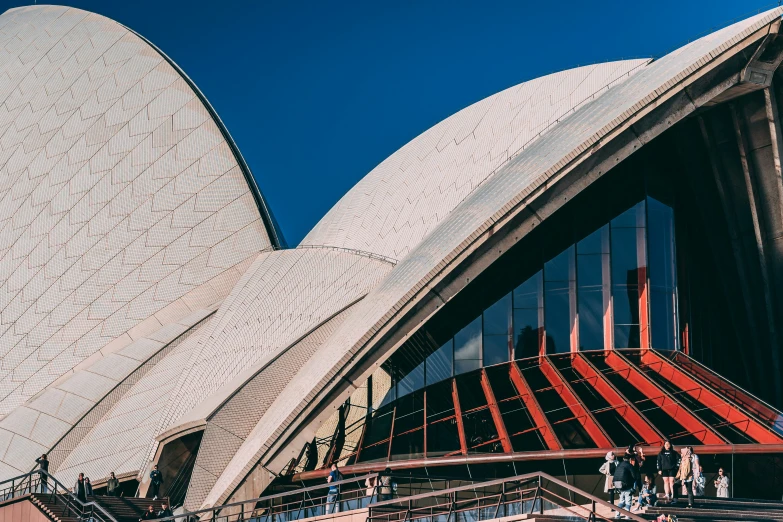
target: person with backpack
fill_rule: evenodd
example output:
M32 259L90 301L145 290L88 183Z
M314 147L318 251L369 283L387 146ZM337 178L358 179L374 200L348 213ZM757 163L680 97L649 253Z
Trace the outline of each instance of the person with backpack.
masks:
M624 509L630 511L633 505L633 496L634 486L638 480L635 469L636 461L636 457L632 455L630 456L626 455L617 467L613 476L613 485L619 492L619 502L617 505L618 510L616 512L615 518L620 518L621 516L619 509Z
M605 461L599 469L599 472L605 475L604 493L608 493L608 499L611 504L614 504L615 500L615 489L613 485L613 477L619 462L616 457L614 451L609 451L605 457Z
M657 468L658 474L662 476L664 487L665 499L670 502L674 500L674 486L675 476L679 468L680 459L678 454L670 441L666 440L663 447L659 453L657 459Z

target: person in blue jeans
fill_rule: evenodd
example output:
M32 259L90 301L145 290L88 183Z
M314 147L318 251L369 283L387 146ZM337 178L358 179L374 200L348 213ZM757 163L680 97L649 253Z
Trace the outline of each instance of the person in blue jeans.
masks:
M644 481L640 490L638 501L638 509L642 509L646 506L651 505L655 502L654 486L649 475L644 475Z
M331 470L327 478L327 483L330 484L328 491L325 512L327 514L339 512L339 485L337 483L342 480L342 476L338 469L337 463L331 465Z
M633 497L634 485L638 479L635 469L636 460L635 456L626 454L621 462L616 469L613 478L613 484L619 493L619 497L618 510L615 515L615 519L621 517L620 509L631 510L633 503Z

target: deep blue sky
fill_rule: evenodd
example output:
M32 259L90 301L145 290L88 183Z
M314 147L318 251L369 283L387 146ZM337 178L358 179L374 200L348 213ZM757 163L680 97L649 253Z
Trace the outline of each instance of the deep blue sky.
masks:
M356 182L392 152L429 127L471 103L524 80L583 64L633 57L659 56L712 28L771 4L768 0L557 1L381 1L317 1L73 0L70 5L108 16L143 34L177 62L208 97L242 151L291 246L295 246L331 206ZM0 0L0 10L28 3Z

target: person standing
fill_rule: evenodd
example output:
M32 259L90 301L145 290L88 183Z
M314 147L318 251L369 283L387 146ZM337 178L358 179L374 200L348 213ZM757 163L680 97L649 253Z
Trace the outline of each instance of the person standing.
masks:
M674 484L675 476L679 468L679 456L671 442L667 440L664 445L657 458L657 466L658 474L662 476L664 487L665 498L670 502L674 500Z
M88 476L85 479L85 491L87 496L89 497L93 496L93 490L91 482Z
M380 488L379 486L380 501L384 501L391 500L393 491L392 483L391 468L386 468L382 474L380 478Z
M613 485L619 492L619 501L617 505L618 510L616 512L615 518L620 518L621 515L619 509L624 509L628 511L632 510L634 485L637 481L635 469L636 461L635 456L631 456L625 455L622 462L616 468L613 478Z
M367 504L372 503L376 497L377 477L368 477L365 481L365 495L367 498Z
M704 476L702 467L699 465L698 467L694 467L694 480L693 484L694 490L694 496L699 497L704 497L705 493L706 480Z
M682 483L688 498L688 503L687 508L693 508L693 487L694 473L692 456L689 448L683 448L681 451L681 460L678 472L675 478L681 481Z
M111 472L109 478L107 482L107 496L119 496L120 486L120 482L116 477L114 472Z
M41 489L41 493L48 493L48 476L49 462L46 454L42 454L40 458L36 459L36 463L38 464L39 468L39 480Z
M150 473L150 490L147 496L152 496L153 500L158 499L160 492L160 488L163 483L163 478L162 473L158 470L158 465L154 465L153 469Z
M327 478L327 482L329 485L325 509L325 513L327 514L339 512L339 486L337 483L343 479L336 463L332 463L331 470Z
M725 472L723 468L719 468L718 473L718 477L715 479L714 484L717 491L716 496L719 498L730 498L729 493L729 479Z
M84 473L79 473L78 477L74 486L73 491L79 501L86 504L86 486L84 477Z
M608 499L611 504L614 504L615 500L615 489L613 485L613 477L619 462L616 457L614 451L609 451L605 457L605 461L599 469L599 472L605 475L604 493L608 493Z

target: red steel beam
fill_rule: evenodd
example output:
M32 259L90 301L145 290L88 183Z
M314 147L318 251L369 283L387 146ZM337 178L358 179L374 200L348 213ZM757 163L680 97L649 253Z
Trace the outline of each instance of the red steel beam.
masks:
M579 422L599 448L614 448L614 444L587 408L573 391L570 385L551 361L550 357L543 357L541 359L540 369L555 390L563 400Z
M357 475L382 471L388 467L394 470L417 469L428 467L447 466L471 464L482 464L536 461L549 461L567 459L603 458L606 452L604 448L587 448L583 449L559 450L547 450L524 452L516 452L512 454L497 453L493 454L482 453L406 460L397 460L389 462L379 461L349 465L339 468L344 475ZM722 444L718 445L702 445L693 447L697 455L742 455L746 454L769 455L783 452L783 444L772 445L752 444ZM327 468L320 469L294 474L291 479L294 482L325 478L331 471ZM660 451L660 447L650 447L644 452L649 456L656 455ZM616 452L621 453L626 448L615 448Z
M745 391L724 381L721 377L694 360L680 352L676 352L674 355L679 364L686 366L688 370L704 381L718 388L733 400L739 403L744 407L762 419L776 426L783 427L781 414Z
M643 350L641 354L641 362L683 391L711 410L716 414L745 433L755 441L764 444L772 444L783 443L783 438L772 432L765 426L749 416L740 409L726 401L708 388L703 386L665 358L652 350Z
M460 450L461 454L466 455L467 453L467 446L462 415L457 388L456 379L452 379L452 396L460 443Z
M639 370L629 363L615 351L608 351L606 355L606 363L646 397L658 406L704 444L715 444L719 445L728 442L709 426L694 415L669 394L664 391Z
M481 374L481 383L488 405L490 411L498 433L504 453L512 453L513 449L499 408L492 389L485 369L482 367Z
M652 445L663 444L665 437L650 424L632 403L621 394L600 371L595 368L580 352L572 358L572 366L583 378L589 382L592 386L643 439L645 443Z
M532 391L525 380L517 364L512 361L509 366L510 378L517 392L524 403L526 408L543 438L549 450L562 450L562 447L556 437L553 429L540 406Z

